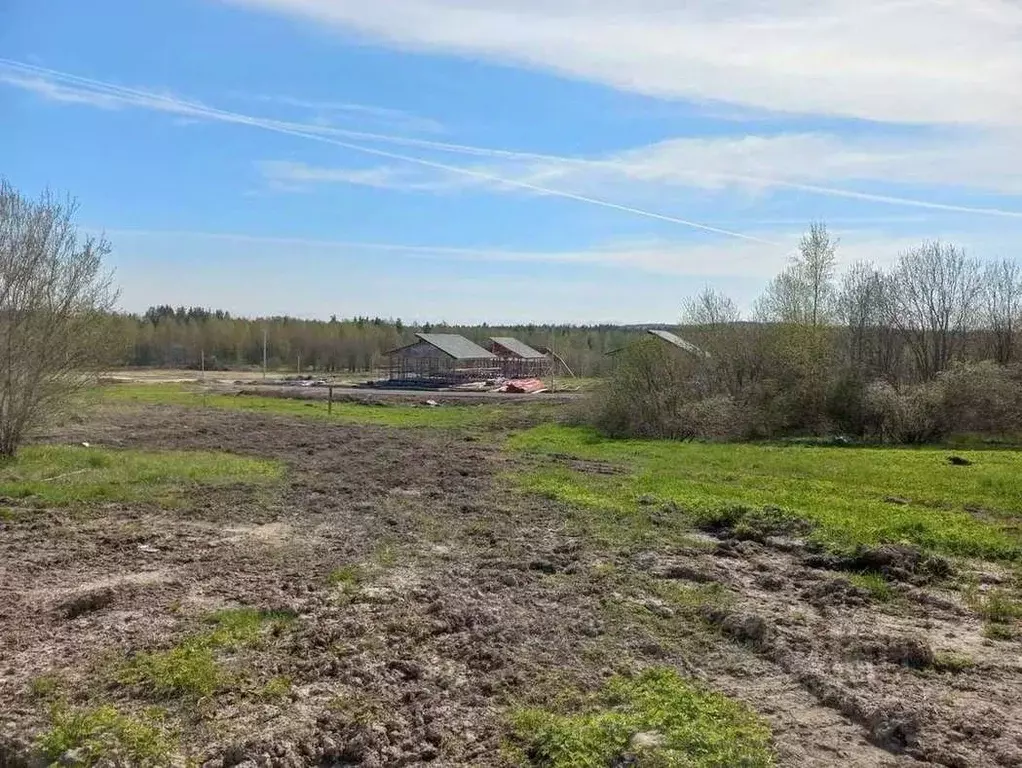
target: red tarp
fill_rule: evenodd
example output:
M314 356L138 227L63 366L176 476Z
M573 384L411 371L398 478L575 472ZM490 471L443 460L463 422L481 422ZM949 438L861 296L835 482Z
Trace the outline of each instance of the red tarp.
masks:
M546 387L541 380L534 378L527 379L513 380L508 382L502 387L500 391L511 393L536 393L545 391Z

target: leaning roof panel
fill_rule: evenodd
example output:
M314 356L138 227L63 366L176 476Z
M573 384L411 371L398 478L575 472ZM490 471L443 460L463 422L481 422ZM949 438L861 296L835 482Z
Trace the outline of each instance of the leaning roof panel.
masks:
M668 331L655 329L649 329L648 333L657 337L677 347L690 353L701 357L707 354L695 345Z
M521 341L512 337L491 337L491 341L509 351L518 357L524 359L546 359L545 355Z
M442 351L449 356L456 359L496 359L495 355L466 338L456 334L416 333L418 338Z

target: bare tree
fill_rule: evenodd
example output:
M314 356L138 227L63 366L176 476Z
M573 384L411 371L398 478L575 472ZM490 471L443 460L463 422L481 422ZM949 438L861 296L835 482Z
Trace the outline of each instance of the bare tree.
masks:
M78 206L73 200L61 201L47 191L36 202L21 195L6 181L0 178L0 458L13 457L27 432L68 402L72 395L89 383L86 374L101 362L106 346L107 316L116 298L109 275L103 271L102 259L110 250L105 239L79 235L74 221Z
M981 270L977 261L966 257L964 251L952 245L934 241L925 243L901 255L896 273L896 321L905 334L916 361L920 377L926 381L946 369L957 353L975 315L982 288Z
M837 318L844 327L846 335L848 362L853 369L866 376L883 376L889 379L894 378L901 353L900 336L894 326L895 304L894 282L892 278L868 262L856 262L844 273L836 304Z
M814 328L826 324L832 317L834 294L835 254L838 241L831 237L825 224L817 222L810 225L810 229L801 238L799 246L800 254L798 265L806 293L808 324Z
M837 240L831 236L825 224L814 222L800 240L798 254L784 270L772 280L757 305L757 313L764 320L812 328L818 328L828 324L833 318L835 299L835 273Z
M736 397L750 381L756 377L759 364L755 335L756 329L741 323L741 313L733 300L722 292L706 286L701 293L685 302L682 317L683 324L692 327L693 340L708 353L709 357L705 364L714 374L716 388L725 390Z
M683 323L713 329L733 324L740 320L740 313L734 301L723 293L707 286L702 292L695 297L686 301L683 313Z
M986 322L993 336L994 358L998 363L1004 365L1010 363L1014 360L1016 348L1016 337L1022 318L1022 268L1016 260L1005 259L988 264L984 274L984 294L986 314Z

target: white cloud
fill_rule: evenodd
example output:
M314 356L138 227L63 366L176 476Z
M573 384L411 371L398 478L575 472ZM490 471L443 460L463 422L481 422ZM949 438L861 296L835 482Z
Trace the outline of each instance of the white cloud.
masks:
M656 201L667 188L678 187L720 193L737 191L756 194L778 189L792 189L817 194L927 210L981 214L1022 219L1022 204L1016 209L964 205L836 187L835 182L963 188L1006 195L1022 195L1022 132L984 131L984 141L952 131L909 139L874 137L860 139L815 133L675 139L603 156L575 158L497 151L490 153L486 163L471 165L460 174L429 167L421 169L384 165L366 172L289 163L263 163L263 174L278 181L339 182L438 192L483 184L499 192L552 188L584 196L613 190L613 197ZM486 153L478 148L449 145L449 150L475 156Z
M454 174L484 182L578 202L744 240L758 240L753 236L704 225L699 223L598 198L546 187L508 177L502 177L484 170L463 167L352 143L335 137L348 135L352 132L312 125L268 119L218 109L166 96L157 95L96 80L0 58L0 72L5 68L16 73L26 71L42 75L67 87L79 89L83 94L94 93L114 97L118 103L253 127L321 142L376 157L410 163L419 167ZM377 141L389 138L377 135ZM362 134L363 138L370 139L370 134ZM481 154L493 154L484 150ZM409 143L399 139L398 143Z
M820 134L675 139L602 157L578 159L477 147L258 117L219 109L161 93L129 88L0 58L0 74L6 83L31 90L47 98L106 107L128 106L162 111L190 119L204 119L254 127L323 143L386 160L390 165L368 171L318 169L298 164L267 166L278 189L295 189L297 184L341 182L424 191L442 191L471 185L554 196L741 239L759 238L655 212L637 202L627 205L603 199L608 190L627 199L657 200L666 184L714 190L736 187L757 192L777 187L792 187L806 192L926 209L1022 218L1019 210L945 203L888 194L867 193L833 186L834 182L863 181L920 185L967 186L977 190L1007 194L1022 194L1022 130L1015 128L930 131L911 140L885 137L859 139ZM486 158L489 163L463 166L352 143L352 138Z
M840 0L694 0L684 3L673 0L518 0L389 0L380 4L356 0L226 0L232 3L295 15L405 48L446 51L542 69L659 97L693 99L788 112L860 118L879 121L935 124L1022 125L1022 9L1012 0Z
M873 194L835 187L835 183L857 182L968 189L1005 195L1022 195L1022 132L1002 130L976 133L942 132L908 139L885 137L854 138L818 133L781 134L772 136L724 136L674 139L586 160L560 158L524 159L517 164L504 163L498 171L533 183L566 186L570 189L645 187L681 186L713 191L736 189L758 193L774 188L789 188L824 195L947 211L976 212L1022 218L1022 209L985 209L886 194Z

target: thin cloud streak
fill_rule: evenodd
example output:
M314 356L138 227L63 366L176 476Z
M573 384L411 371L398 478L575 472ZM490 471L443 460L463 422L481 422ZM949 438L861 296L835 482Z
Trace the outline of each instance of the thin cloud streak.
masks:
M315 113L328 122L323 124L323 128L333 128L330 122L335 118L348 118L357 117L367 119L394 128L413 132L438 134L444 131L443 125L438 121L424 117L399 109L347 102L329 101L266 94L243 97L260 102L284 105Z
M586 195L550 187L490 170L452 165L355 144L335 137L353 135L367 140L398 143L436 150L508 159L548 162L561 165L616 171L629 171L628 163L620 160L591 160L415 139L368 132L358 132L269 119L223 110L174 97L126 87L12 60L0 58L0 65L11 70L55 79L64 91L69 91L68 83L85 88L83 99L90 94L127 105L159 110L187 116L245 125L329 144L361 153L412 164L495 184L499 187L512 188L571 200L752 242L767 242L756 237ZM888 204L943 211L1022 219L1022 212L995 208L950 205L909 198L860 192L762 177L711 171L707 175L761 185L794 188L817 194Z
M256 127L266 130L322 142L354 151L440 170L548 196L562 198L738 239L778 245L755 237L634 207L503 177L489 173L368 147L296 129L290 124L217 109L168 97L161 96L47 69L0 58L0 64L33 70L74 82L97 87L102 93L122 94L127 98L141 99L144 105L166 105L167 111Z

